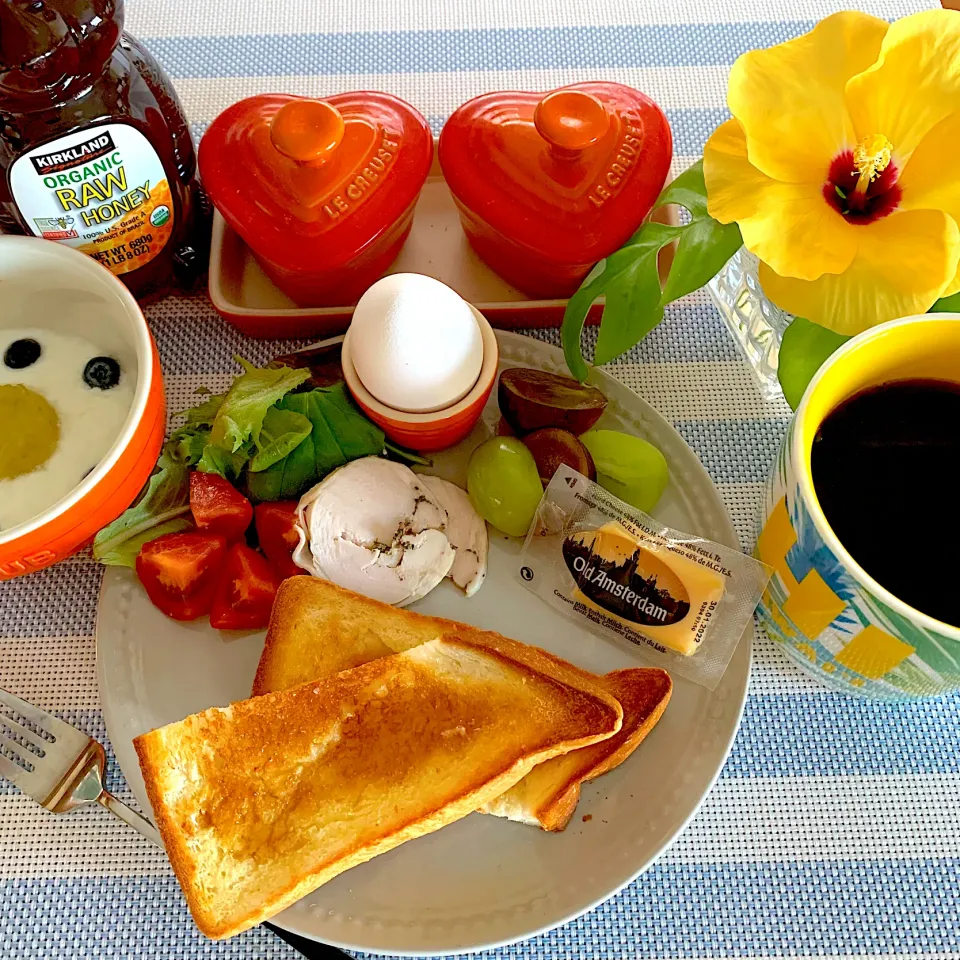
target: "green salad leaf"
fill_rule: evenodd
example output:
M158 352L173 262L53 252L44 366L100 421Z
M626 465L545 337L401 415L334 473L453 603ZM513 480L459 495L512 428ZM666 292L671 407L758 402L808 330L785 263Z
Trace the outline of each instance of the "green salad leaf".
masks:
M309 436L313 428L311 421L301 414L285 408L283 404L287 397L266 411L259 438L258 451L250 460L248 468L252 471L263 471L286 457Z
M301 439L286 456L262 470L249 469L246 478L247 491L257 500L273 500L299 497L304 491L337 467L351 460L366 456L383 454L385 446L384 434L356 408L346 393L345 386L341 383L329 387L317 388L306 393L290 394L277 403L277 410L307 421L311 428L308 435Z
M187 464L172 456L169 442L160 454L156 470L150 479L142 497L116 520L98 532L94 540L93 557L104 564L133 567L138 553L143 544L164 534L183 531L193 525L189 513L189 477Z
M201 460L209 438L209 428L181 428L171 437L170 448L176 459L190 466L194 466Z
M432 458L423 456L405 448L396 445L387 439L384 443L385 453L388 458L408 464L429 467L433 465Z
M244 369L244 373L235 380L217 408L211 427L210 442L232 453L237 451L251 440L255 449L259 453L260 434L264 418L269 408L310 377L309 369L285 367L269 368L257 368L241 357L234 358Z
M199 472L216 474L232 482L238 481L252 454L252 445L248 443L237 450L232 452L224 448L208 442L203 448L201 457L196 463L196 468Z
M204 450L209 442L211 428L224 396L211 396L201 404L184 412L185 423L173 433L168 444L168 448L174 457L190 466L198 465L203 456Z
M142 545L159 536L193 527L188 494L190 469L219 474L247 491L254 500L295 499L334 469L356 458L389 453L397 458L429 466L430 461L386 443L383 432L355 406L342 383L298 393L292 392L311 374L308 369L285 368L260 370L241 360L245 370L226 394L207 397L202 403L184 412L184 421L163 447L156 469L140 499L94 539L94 557L105 564L133 566Z
M284 455L309 432L303 423L291 430L272 418L270 427L265 433L262 425L277 401L310 377L310 370L285 367L259 369L242 358L235 357L245 372L236 378L227 393L210 396L200 404L185 412L185 422L171 439L176 442L175 455L202 472L215 473L233 482L240 478L249 461L256 459L264 467Z
M566 361L573 375L583 383L590 368L582 354L582 330L591 305L603 296L605 301L594 359L597 364L607 363L629 350L660 322L667 304L703 286L717 273L743 243L737 224L721 224L709 215L702 164L700 160L663 189L650 213L671 203L687 210L687 222L677 225L659 223L650 216L625 245L594 268L568 302L563 319L561 335ZM677 248L666 280L661 290L657 259L661 248L677 239Z
M184 427L203 428L212 428L227 394L214 395L210 394L202 403L183 412L185 419Z

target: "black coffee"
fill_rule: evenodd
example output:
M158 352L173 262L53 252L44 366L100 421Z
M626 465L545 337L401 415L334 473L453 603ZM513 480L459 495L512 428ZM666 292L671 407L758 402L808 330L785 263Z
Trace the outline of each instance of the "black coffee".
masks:
M892 382L860 392L844 402L826 418L816 435L812 450L812 479L822 510L838 538L863 569L898 598L918 610L947 623L960 626L960 385L944 381L920 379Z

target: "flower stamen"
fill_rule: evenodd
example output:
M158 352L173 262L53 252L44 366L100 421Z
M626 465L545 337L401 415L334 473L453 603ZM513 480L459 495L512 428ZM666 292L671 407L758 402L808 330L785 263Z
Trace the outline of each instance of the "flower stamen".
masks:
M853 175L859 175L854 191L861 198L865 197L870 184L884 171L891 162L893 146L887 138L881 134L872 134L863 138L854 150L853 157L854 168Z

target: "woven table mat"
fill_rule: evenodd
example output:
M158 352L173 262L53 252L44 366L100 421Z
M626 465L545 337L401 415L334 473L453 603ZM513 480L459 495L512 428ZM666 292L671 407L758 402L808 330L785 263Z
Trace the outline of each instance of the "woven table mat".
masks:
M696 819L653 868L606 904L558 930L487 956L548 960L563 958L720 957L820 955L960 958L960 696L918 705L885 706L828 692L800 674L758 632L749 697L741 730L719 781ZM713 127L725 117L725 77L737 54L795 36L844 4L806 0L787 6L767 0L708 5L702 0L680 0L670 5L644 0L552 0L544 5L502 0L234 0L127 0L127 26L155 53L173 78L197 136L221 109L244 96L269 90L321 95L352 89L383 89L410 100L438 129L452 109L475 94L497 88L544 89L582 79L612 79L641 88L665 108L675 133L675 171L695 160ZM295 951L264 930L255 930L222 944L206 941L194 928L164 855L100 810L53 818L0 780L0 957L181 960L205 957L295 958ZM745 548L750 546L762 483L790 412L782 401L765 401L708 298L700 291L669 307L665 321L636 349L608 369L671 420L702 460L721 491ZM101 570L83 555L43 572L0 585L0 684L106 740L96 685L94 623ZM215 387L229 380L235 353L263 362L292 344L248 341L217 317L204 296L169 298L147 309L162 357L171 409L182 409L198 384ZM916 0L870 0L859 7L889 20L929 5ZM130 798L111 755L111 787ZM535 335L558 344L556 330Z

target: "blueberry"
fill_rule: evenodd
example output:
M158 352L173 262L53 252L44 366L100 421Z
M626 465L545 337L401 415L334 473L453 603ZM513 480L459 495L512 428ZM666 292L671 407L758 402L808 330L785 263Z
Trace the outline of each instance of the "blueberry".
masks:
M9 346L4 354L4 364L10 369L22 369L30 366L36 362L41 355L42 350L39 342L31 338L23 338L15 341Z
M95 357L88 361L84 369L83 376L84 382L90 387L105 390L115 387L119 382L121 374L120 366L116 360L110 357L101 356Z

